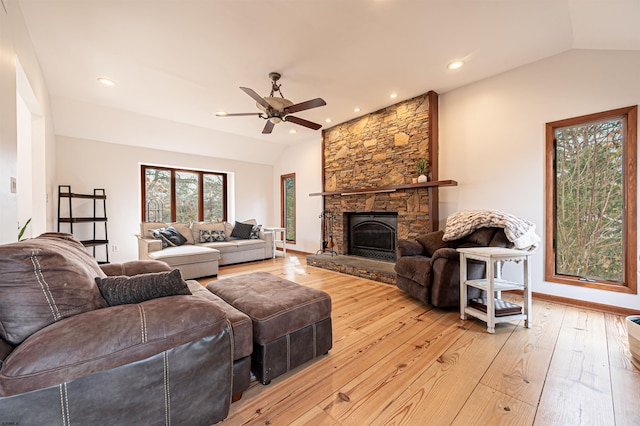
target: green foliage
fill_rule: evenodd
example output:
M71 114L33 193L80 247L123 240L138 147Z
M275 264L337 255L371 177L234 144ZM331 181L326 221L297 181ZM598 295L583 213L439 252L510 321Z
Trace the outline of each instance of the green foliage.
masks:
M429 166L429 160L426 158L421 158L423 159L418 159L416 162L416 170L419 175L421 175L426 174Z
M556 271L560 274L622 282L623 278L624 192L623 155L624 137L622 120L617 119L556 130Z
M18 234L18 241L23 241L27 239L28 238L23 238L25 232L27 228L31 221L31 219L30 217L22 227L18 226L19 231Z
M286 178L283 180L283 184L285 207L285 214L286 241L295 241L296 237L295 222L295 178L291 176Z

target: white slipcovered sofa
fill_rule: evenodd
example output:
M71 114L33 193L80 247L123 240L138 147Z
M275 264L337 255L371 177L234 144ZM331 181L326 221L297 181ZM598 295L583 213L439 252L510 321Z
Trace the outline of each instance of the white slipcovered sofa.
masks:
M254 219L236 223L236 225L226 222L213 223L209 222L180 223L146 222L141 223L138 238L138 251L140 260L160 260L180 270L184 279L190 279L218 275L218 266L273 258L273 232L263 232ZM245 225L253 225L252 237L246 238L237 237L235 231L239 228L245 229ZM182 238L165 238L165 233L160 234L159 230L168 231L170 227L181 235L185 241L178 245Z

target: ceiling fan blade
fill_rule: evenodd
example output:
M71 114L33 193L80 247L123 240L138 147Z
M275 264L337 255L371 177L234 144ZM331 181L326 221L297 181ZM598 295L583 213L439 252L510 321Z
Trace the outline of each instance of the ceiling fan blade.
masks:
M284 120L288 122L290 122L306 127L316 130L321 129L322 125L294 116L286 116Z
M284 112L288 114L310 109L326 105L326 102L321 98L317 98L310 100L292 105L284 109Z
M257 93L253 90L249 88L244 87L240 87L241 91L242 90L255 100L255 101L261 105L266 109L268 109L272 107Z
M233 113L221 114L217 114L215 115L219 117L236 116L259 116L263 113L256 112L258 113Z
M267 120L262 132L264 134L270 134L272 131L275 125L271 121Z

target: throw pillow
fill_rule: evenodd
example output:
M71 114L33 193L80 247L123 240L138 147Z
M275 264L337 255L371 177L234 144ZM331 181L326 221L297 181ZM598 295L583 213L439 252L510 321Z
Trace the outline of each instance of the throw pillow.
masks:
M114 306L126 304L134 304L157 298L178 295L191 295L187 283L183 280L179 269L175 269L169 272L164 272L143 274L132 276L118 276L99 278L94 278L97 284L103 297L109 306Z
M254 225L238 222L236 220L231 236L240 239L249 239Z
M210 232L212 232L212 234L213 240L216 242L222 242L226 241L226 234L224 230L215 230Z
M251 231L250 235L250 239L259 239L259 233L261 230L261 226L263 225L254 225Z
M179 246L184 244L187 240L184 236L179 233L173 226L168 226L167 228L153 229L149 231L155 239L161 239L163 248Z
M210 222L194 222L191 228L194 240L198 242L200 241L200 231L204 230L207 231L212 231L219 230L224 231L224 222L218 222L214 223Z
M191 230L191 224L189 223L174 223L170 225L172 226L186 239L185 244L195 244L194 239Z
M69 234L57 233L46 233L34 238L16 243L0 245L0 336L10 344L17 345L37 331L64 318L106 306L95 283L94 277L106 277L94 258L88 253L83 245Z
M206 230L202 229L204 230L200 230L199 237L199 241L200 243L211 242L215 242L214 238L213 233L217 231Z
M444 231L440 230L415 238L424 248L427 253L428 257L431 257L438 249L442 248L449 247L448 243L442 240L443 234L444 236Z

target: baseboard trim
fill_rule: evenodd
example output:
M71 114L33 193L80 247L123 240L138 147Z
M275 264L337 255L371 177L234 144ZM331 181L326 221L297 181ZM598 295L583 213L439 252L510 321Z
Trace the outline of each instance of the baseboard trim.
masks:
M532 297L535 299L547 301L566 305L609 313L623 316L636 315L640 314L640 310L636 310L628 308L621 307L580 300L558 296L535 292L532 292ZM523 292L519 290L514 290L513 293L523 294Z

